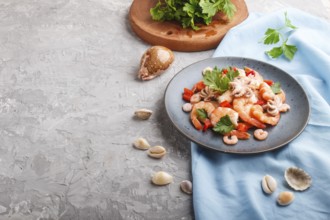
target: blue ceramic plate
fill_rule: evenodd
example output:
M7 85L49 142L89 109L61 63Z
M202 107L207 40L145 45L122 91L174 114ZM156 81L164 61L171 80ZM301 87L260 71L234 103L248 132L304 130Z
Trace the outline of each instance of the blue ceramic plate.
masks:
M247 58L233 57L221 57L217 58L212 58L200 61L188 66L175 75L168 85L165 92L165 105L167 114L174 125L182 134L192 141L204 147L215 150L228 153L248 154L264 152L276 149L284 146L297 137L303 131L307 124L310 113L310 105L306 94L302 87L294 78L284 71L274 66L267 63ZM216 66L220 68L231 66L235 66L239 68L247 66L259 72L265 79L269 79L281 83L281 87L286 93L286 102L290 105L291 109L287 112L281 114L280 122L275 127L266 127L269 134L268 138L263 141L259 141L253 138L252 132L249 140L240 140L236 145L230 146L223 143L222 136L210 130L204 132L196 130L191 123L189 113L182 112L182 106L185 102L182 99L183 87L191 88L194 84L202 79L202 70L207 67L214 67Z

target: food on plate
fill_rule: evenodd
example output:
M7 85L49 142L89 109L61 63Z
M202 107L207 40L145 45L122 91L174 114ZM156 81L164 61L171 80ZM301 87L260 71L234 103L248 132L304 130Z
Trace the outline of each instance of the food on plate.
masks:
M153 175L151 180L153 184L163 186L161 185L166 185L172 183L173 179L173 177L169 174L168 173L163 171L158 171L160 172L157 172Z
M180 188L184 193L188 194L192 194L192 182L188 180L183 180L180 184Z
M144 138L141 137L137 139L133 142L133 146L138 149L142 150L146 150L150 148L150 143L149 145L148 141Z
M199 28L197 24L202 23L208 25L212 22L213 17L219 12L221 12L226 15L229 20L232 19L236 11L236 6L229 0L211 0L213 1L197 0L192 1L190 0L172 0L170 1L159 1L155 7L151 8L150 13L153 20L160 21L175 21L180 22L183 28L187 28L190 27L195 30L198 30Z
M169 49L165 47L161 46L153 46L146 50L146 51L141 58L140 64L140 68L138 72L138 78L145 81L146 80L150 80L160 75L173 63L174 59L174 53Z
M303 191L307 189L311 186L312 181L311 176L302 169L300 168L295 167L291 167L287 169L286 168L285 174L284 176L289 186L298 191Z
M146 120L149 119L153 112L151 112L153 111L148 109L142 108L144 109L139 109L134 112L135 117L142 120Z
M279 82L275 82L269 79L264 79L262 74L253 69L246 67L242 69L232 66L221 69L217 67L206 67L202 72L202 80L195 83L192 88L183 88L183 92L182 97L184 101L192 106L190 113L190 119L194 127L198 130L206 131L210 129L222 135L224 143L231 145L235 145L239 140L243 140L251 138L249 132L254 130L254 137L258 140L265 140L268 136L267 128L278 124L282 113L289 111L290 107L286 102L286 98L285 93L281 87ZM188 109L183 107L184 112L189 112Z
M262 179L262 188L265 193L270 194L274 192L276 190L277 186L277 182L273 177L269 175L265 175Z
M293 201L295 197L294 198L294 193L292 192L286 191L284 191L280 193L279 194L277 198L277 201L279 205L285 206L291 204Z
M148 152L147 152L149 156L154 158L158 158L158 159L163 157L166 153L166 149L164 147L160 146L155 146L150 148L149 148Z

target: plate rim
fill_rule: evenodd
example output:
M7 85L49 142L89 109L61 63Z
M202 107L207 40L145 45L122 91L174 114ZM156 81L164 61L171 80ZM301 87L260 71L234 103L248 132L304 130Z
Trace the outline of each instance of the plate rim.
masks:
M265 61L247 57L233 56L222 56L218 57L212 57L203 59L192 63L184 67L175 74L168 83L165 89L164 95L164 99L165 111L172 124L184 137L206 149L224 153L241 155L245 155L258 154L276 150L283 147L298 137L305 129L310 119L311 113L311 107L309 99L307 94L302 85L290 74L286 71L276 66ZM179 127L177 125L170 116L168 107L166 103L166 99L168 92L169 87L175 80L180 74L182 72L186 69L190 67L209 60L220 60L228 60L237 59L246 60L257 63L263 64L278 70L284 73L296 83L300 87L303 92L303 94L306 98L306 102L308 107L307 110L308 113L305 121L303 125L297 133L292 137L286 141L280 144L270 148L253 151L228 151L221 149L216 149L212 147L206 145L194 138L190 137Z

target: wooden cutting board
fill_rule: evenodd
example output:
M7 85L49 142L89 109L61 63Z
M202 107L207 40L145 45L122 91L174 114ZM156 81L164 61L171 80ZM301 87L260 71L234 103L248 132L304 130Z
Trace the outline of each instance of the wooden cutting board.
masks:
M182 51L186 52L201 51L216 48L229 29L240 23L247 18L248 14L247 7L244 0L232 0L232 3L236 5L237 10L233 19L229 22L225 20L225 16L220 13L215 16L210 26L202 25L198 31L195 31L190 28L186 29L182 28L181 24L174 22L159 22L152 20L150 13L150 9L156 5L159 0L134 0L130 8L129 15L129 20L133 31L144 41L152 45L159 45L164 46L176 51Z

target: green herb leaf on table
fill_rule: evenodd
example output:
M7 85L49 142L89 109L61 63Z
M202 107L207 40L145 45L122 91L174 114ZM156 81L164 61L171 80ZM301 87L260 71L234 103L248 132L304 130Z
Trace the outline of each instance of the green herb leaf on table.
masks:
M221 134L225 134L231 132L235 128L228 115L225 116L220 119L220 120L213 128L214 131L219 133Z
M266 45L275 44L279 43L282 38L282 42L280 46L274 47L270 50L266 51L266 54L270 57L274 59L280 57L282 54L286 58L291 61L294 57L294 56L298 49L295 45L291 45L287 44L288 38L284 39L283 31L282 30L289 28L290 30L294 30L298 28L292 24L287 15L287 12L285 12L285 19L284 26L281 27L276 29L270 28L267 29L262 40L262 42Z

